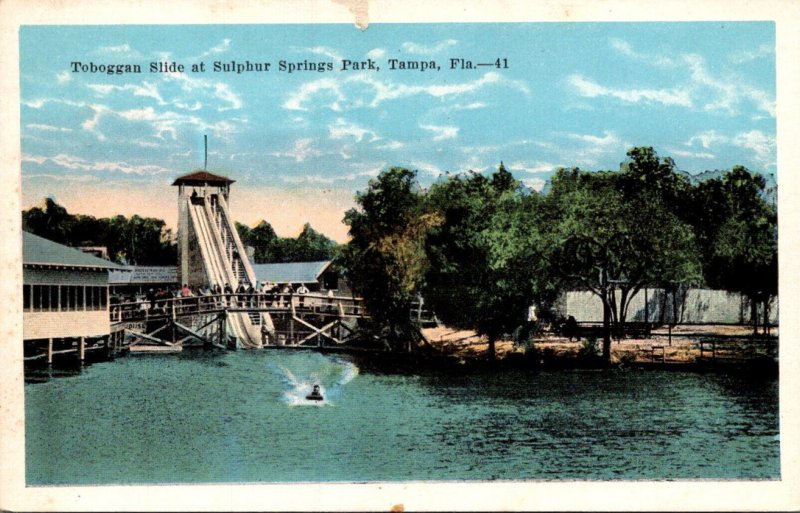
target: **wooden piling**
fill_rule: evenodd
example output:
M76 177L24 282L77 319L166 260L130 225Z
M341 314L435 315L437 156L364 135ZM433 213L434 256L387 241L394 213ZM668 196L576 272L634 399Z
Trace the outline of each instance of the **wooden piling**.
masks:
M85 358L85 337L81 336L79 339L78 349L78 353L80 362L83 362Z
M52 338L48 338L47 353L47 361L48 365L52 365L53 361L53 340Z

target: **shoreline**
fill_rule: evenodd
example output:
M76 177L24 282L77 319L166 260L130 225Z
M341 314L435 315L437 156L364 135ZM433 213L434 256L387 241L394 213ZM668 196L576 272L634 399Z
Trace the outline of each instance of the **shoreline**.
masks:
M320 352L326 354L347 354L363 369L380 373L427 374L431 373L464 374L512 370L533 372L545 370L660 370L694 372L722 372L745 373L762 376L777 376L779 368L778 353L778 337L774 335L753 337L748 327L711 327L699 331L697 326L678 327L670 333L655 332L648 338L635 338L611 341L611 362L606 362L598 355L602 341L594 341L595 352L591 351L591 343L585 339L571 341L565 337L549 334L539 335L525 348L507 340L496 341L496 359L489 359L487 341L473 332L440 327L421 330L425 340L414 351L403 353L368 348L327 346L291 347L270 346L263 349L278 352L303 350ZM64 361L54 367L68 369L74 366ZM35 372L38 366L25 364L25 371ZM127 351L111 358L133 355ZM106 359L91 358L87 364Z

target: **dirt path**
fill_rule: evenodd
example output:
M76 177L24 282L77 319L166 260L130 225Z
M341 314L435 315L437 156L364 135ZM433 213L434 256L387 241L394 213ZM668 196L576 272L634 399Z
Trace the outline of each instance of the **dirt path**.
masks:
M744 326L680 326L673 330L671 336L667 330L655 330L650 338L612 341L611 350L611 363L660 361L677 362L695 362L700 356L723 358L748 359L773 356L777 347L776 340L755 339L751 337L751 328ZM488 343L485 337L480 337L474 331L438 327L423 330L423 334L434 348L443 353L459 360L468 360L481 357L488 352ZM554 335L544 335L535 339L534 346L538 352L546 353L553 358L573 358L586 348L587 340L577 341ZM503 340L496 343L497 358L501 359L513 353L525 353L525 348L515 347L512 341ZM713 346L709 341L701 345L702 340L708 340L715 337L719 337ZM601 346L601 342L597 341L597 351ZM777 335L777 330L773 330L773 335Z

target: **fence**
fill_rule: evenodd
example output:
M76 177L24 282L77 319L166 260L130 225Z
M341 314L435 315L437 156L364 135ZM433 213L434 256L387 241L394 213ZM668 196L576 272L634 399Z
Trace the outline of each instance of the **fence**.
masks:
M680 290L675 293L661 289L642 289L631 299L626 320L633 322L650 322L662 324L750 324L752 312L750 301L747 297L735 292L719 290L693 288ZM565 317L571 315L579 322L602 322L603 316L602 303L597 295L587 291L571 291L562 295L559 301L559 313ZM770 302L769 319L771 324L778 325L778 297ZM759 305L757 310L759 318L763 323L763 306ZM619 292L616 299L619 303Z

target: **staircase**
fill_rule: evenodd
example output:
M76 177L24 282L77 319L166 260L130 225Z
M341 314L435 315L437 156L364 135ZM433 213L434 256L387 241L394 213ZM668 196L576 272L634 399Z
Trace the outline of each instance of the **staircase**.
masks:
M209 284L217 284L221 287L228 283L235 290L242 282L256 286L255 275L229 213L224 198L220 194L190 200L190 218L196 233ZM255 312L228 312L228 328L236 340L237 347L262 347L261 335L262 314Z

